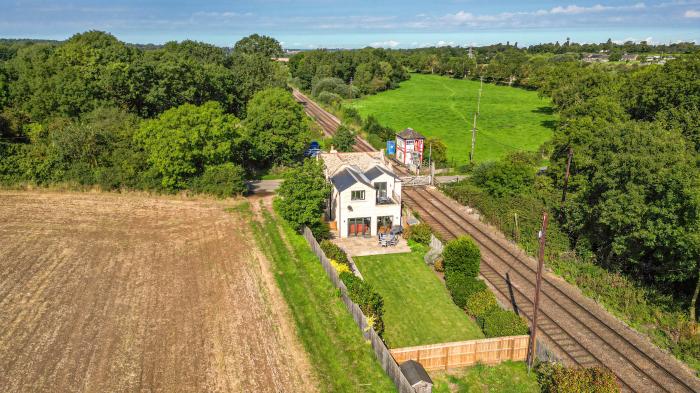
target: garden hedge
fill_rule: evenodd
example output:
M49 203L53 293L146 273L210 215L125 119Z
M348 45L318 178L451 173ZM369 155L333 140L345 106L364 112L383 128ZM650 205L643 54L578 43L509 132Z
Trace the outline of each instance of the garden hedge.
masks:
M499 306L495 296L489 289L485 289L472 294L467 298L466 307L467 312L472 316L476 318L482 317L499 308Z
M328 240L323 240L320 242L320 246L323 251L328 259L331 259L343 264L349 265L349 261L346 253L340 247Z
M496 337L500 337L520 335L525 335L529 333L529 329L528 325L523 318L511 311L504 310L497 308L477 319L484 333L487 338Z
M429 245L430 243L432 233L431 229L429 225L425 223L420 223L409 227L408 238L409 239L421 244Z
M481 255L478 247L471 237L463 236L450 241L445 246L442 254L444 261L444 267L446 272L460 272L470 277L478 277Z
M461 272L448 272L445 276L445 283L447 288L450 293L455 304L464 310L468 298L474 293L487 289L486 284L482 281L474 277L471 277Z
M374 291L370 284L349 272L342 272L339 276L347 288L350 299L357 304L367 317L373 317L374 321L373 328L378 335L382 336L384 331L383 313L384 313L383 299L380 294Z

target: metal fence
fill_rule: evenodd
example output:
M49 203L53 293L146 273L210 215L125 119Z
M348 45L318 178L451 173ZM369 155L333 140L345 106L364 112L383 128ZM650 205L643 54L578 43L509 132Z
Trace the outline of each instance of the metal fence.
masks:
M422 364L426 370L445 370L452 368L471 366L477 363L490 364L497 364L505 360L526 361L529 338L528 335L518 336L500 337L467 341L436 344L393 349L389 351L398 362L413 360Z
M327 258L309 229L305 226L303 235L313 251L319 259L327 275L333 283L341 292L341 298L352 315L354 320L360 329L364 337L370 341L375 354L381 365L384 370L391 379L400 393L416 393L404 375L385 344L372 327L368 325L366 318L360 308L348 297L348 290Z

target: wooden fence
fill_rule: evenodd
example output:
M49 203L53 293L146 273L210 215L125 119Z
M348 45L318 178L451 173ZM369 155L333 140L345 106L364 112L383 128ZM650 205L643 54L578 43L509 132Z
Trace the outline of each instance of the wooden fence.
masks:
M416 393L410 384L382 340L370 325L368 325L366 318L358 306L348 297L348 290L327 258L309 229L305 226L303 235L313 251L319 259L327 275L336 287L340 290L342 299L357 325L360 329L364 337L370 341L375 354L381 365L384 370L396 386L399 393Z
M414 360L420 363L427 370L442 370L473 365L477 363L496 364L506 360L522 361L526 360L529 336L513 336L447 343L393 349L390 351L396 362L401 363L408 360Z

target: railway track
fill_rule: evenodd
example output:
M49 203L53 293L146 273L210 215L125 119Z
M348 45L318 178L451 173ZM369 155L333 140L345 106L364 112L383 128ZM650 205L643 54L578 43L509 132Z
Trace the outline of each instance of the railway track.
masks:
M550 274L544 274L540 310L542 317L539 326L545 345L566 364L585 367L601 365L613 370L624 391L645 392L700 392L700 381L688 369L602 309L599 305L577 292L573 287ZM478 243L482 252L481 274L501 299L511 304L514 310L529 320L532 316L532 301L535 284L536 262L504 238L489 231L484 224L467 214L459 204L435 190L419 188L404 188L402 200L437 232L448 240L467 233ZM332 136L340 122L302 94L294 96L306 100L306 111ZM359 137L354 147L355 151L377 151L372 146ZM395 165L395 170L403 175L409 175L405 168Z

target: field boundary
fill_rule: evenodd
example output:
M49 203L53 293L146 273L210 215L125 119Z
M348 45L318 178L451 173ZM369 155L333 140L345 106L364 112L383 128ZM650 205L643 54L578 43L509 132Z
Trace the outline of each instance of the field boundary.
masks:
M506 361L526 361L529 337L525 335L482 339L408 347L392 349L390 351L395 360L399 363L409 360L413 360L422 364L426 370L442 370L470 366L478 363L489 364L496 364Z
M368 323L366 317L358 306L349 298L347 289L311 232L308 227L304 227L303 235L309 245L321 263L327 275L336 288L340 289L340 295L349 312L352 314L354 320L361 331L364 337L370 341L375 354L385 372L390 378L400 393L415 393L415 391L406 378L392 355L380 337Z

